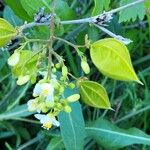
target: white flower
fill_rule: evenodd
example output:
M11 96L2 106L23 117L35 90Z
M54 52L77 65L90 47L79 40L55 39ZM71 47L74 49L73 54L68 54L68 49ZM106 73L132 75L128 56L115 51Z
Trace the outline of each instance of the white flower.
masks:
M39 96L42 90L41 88L41 84L39 83L37 83L34 88L33 93L34 98L35 97Z
M54 88L52 84L48 83L37 83L35 86L34 90L33 91L33 96L35 97L40 96L44 96L46 99L46 101L54 101Z
M51 117L47 115L37 114L33 115L38 119L39 119L41 124L43 124L43 126L42 127L48 130L49 129L53 126L51 125L58 126L56 127L60 126L60 124L56 119L55 117Z
M39 106L36 100L38 99L32 99L27 102L28 110L31 111L37 111L39 113L42 111L37 107Z
M27 102L28 110L31 111L35 111L36 109L36 101L33 99L32 99Z

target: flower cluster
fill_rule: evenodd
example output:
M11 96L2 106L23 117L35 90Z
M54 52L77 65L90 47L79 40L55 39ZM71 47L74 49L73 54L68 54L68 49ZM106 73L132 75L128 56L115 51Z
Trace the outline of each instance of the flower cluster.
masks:
M78 94L74 94L66 98L64 98L64 91L68 84L68 86L68 87L73 88L75 87L73 83L67 83L64 77L58 80L56 76L54 75L52 75L52 77L50 81L49 82L45 79L40 80L35 86L33 91L33 95L34 99L29 100L27 104L28 106L28 110L31 111L35 111L37 112L34 116L41 121L39 122L41 123L43 128L48 129L52 127L52 125L59 127L59 123L56 118L58 114L62 111L68 112L69 113L71 112L71 108L69 105L70 101L71 102L77 101L80 97L80 95ZM64 68L62 70L63 77L64 75L66 76Z

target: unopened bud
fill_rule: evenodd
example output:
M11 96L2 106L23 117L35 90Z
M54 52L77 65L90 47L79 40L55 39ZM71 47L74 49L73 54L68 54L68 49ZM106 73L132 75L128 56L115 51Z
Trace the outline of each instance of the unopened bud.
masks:
M18 85L22 85L26 83L30 80L30 76L28 75L24 75L26 76L19 76L19 79L18 77L17 83Z
M47 101L46 103L46 107L53 108L54 106L54 102Z
M11 66L13 66L17 65L20 59L20 53L16 51L17 52L15 52L10 56L8 60L8 64Z
M68 103L69 102L74 102L79 100L80 99L80 95L78 94L74 94L70 96L67 98Z
M54 66L58 69L60 69L61 65L61 63L58 63Z
M64 65L62 68L62 76L67 77L68 72L68 68Z
M52 72L55 73L57 71L55 67L53 69L52 67Z
M64 111L70 113L72 110L70 106L66 105L64 108Z
M83 60L81 62L81 66L85 74L89 74L90 72L90 68L87 62Z
M69 88L74 89L75 88L75 84L74 83L70 83L69 86Z

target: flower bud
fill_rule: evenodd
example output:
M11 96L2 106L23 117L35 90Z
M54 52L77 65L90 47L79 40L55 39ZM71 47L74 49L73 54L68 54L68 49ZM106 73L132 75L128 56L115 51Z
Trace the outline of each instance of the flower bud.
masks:
M60 69L61 65L61 63L58 63L54 66L58 69Z
M60 110L62 109L62 104L61 103L57 103L56 106L57 109Z
M79 100L80 99L80 95L78 94L74 94L70 96L67 98L68 103L69 102L74 102Z
M62 85L59 90L60 93L63 93L65 89Z
M75 84L74 83L70 83L69 86L69 88L74 89L75 88Z
M55 67L53 69L52 67L52 72L55 73L57 71Z
M85 74L89 74L90 72L90 68L87 62L83 60L81 62L81 66Z
M22 85L26 83L30 80L30 76L28 75L24 75L26 76L19 76L19 79L18 77L17 83L18 85Z
M54 102L46 101L46 107L51 108L55 107L54 106Z
M10 66L14 66L18 64L20 57L20 53L16 51L9 57L8 62L8 63Z
M64 107L64 111L70 113L72 111L71 107L67 105L67 106Z
M62 76L66 78L68 73L68 68L64 65L62 68Z

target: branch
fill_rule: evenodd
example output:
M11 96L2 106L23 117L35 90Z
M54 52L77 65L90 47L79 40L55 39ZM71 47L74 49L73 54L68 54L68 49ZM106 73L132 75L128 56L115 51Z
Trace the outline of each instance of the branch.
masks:
M105 12L99 15L92 17L82 19L74 20L60 21L60 24L75 24L88 23L92 23L96 21L96 19L105 15L111 15L125 9L133 6L140 3L147 1L148 0L138 0L134 2L128 4L112 10L107 12ZM32 23L25 24L22 26L21 27L21 31L25 29L30 28L36 26L47 26L51 24L48 22L42 23L30 22Z
M122 42L127 45L128 44L130 44L132 42L134 42L129 39L123 37L119 35L117 35L113 33L107 29L103 27L93 23L93 25L97 27L98 28L112 37Z

